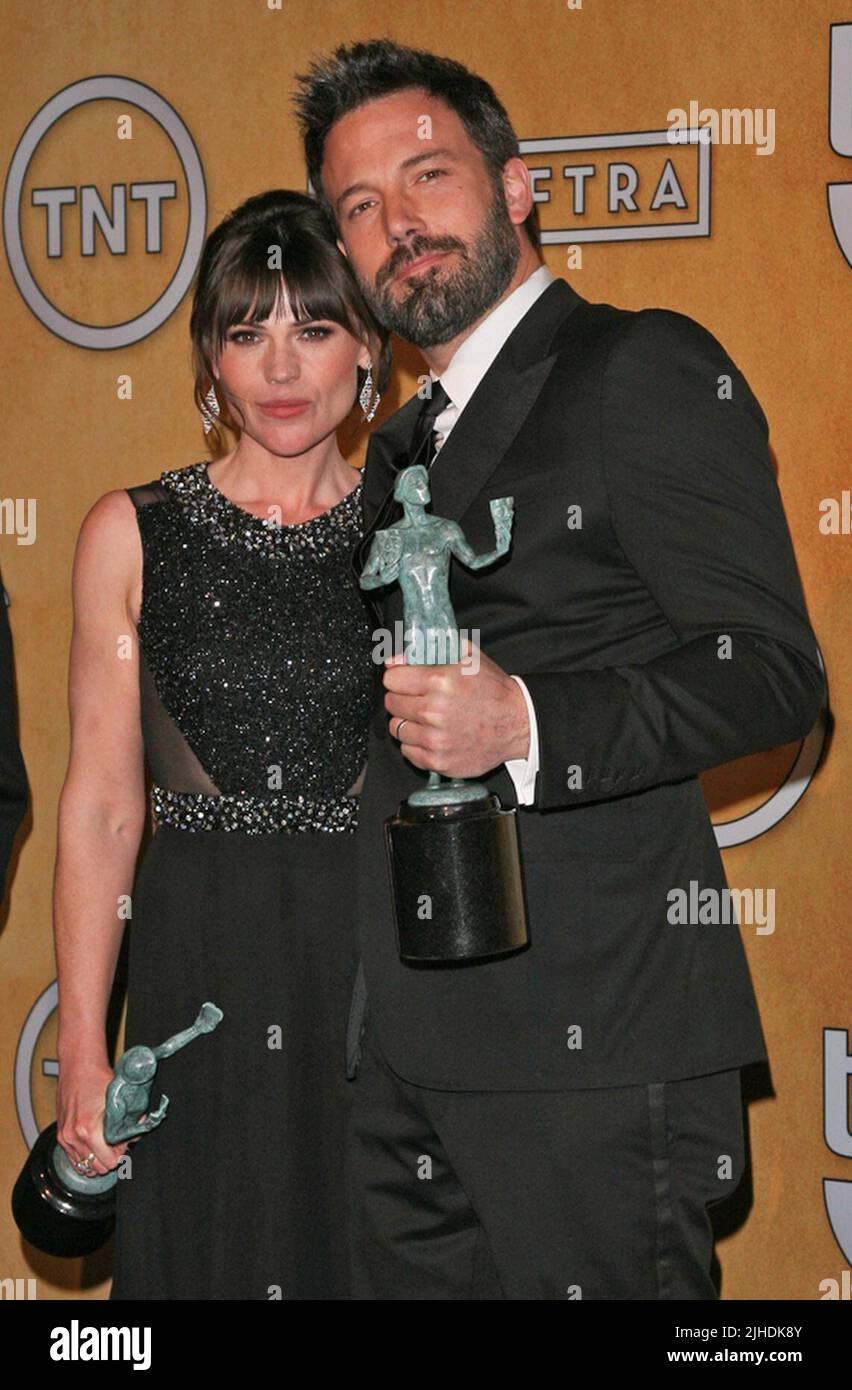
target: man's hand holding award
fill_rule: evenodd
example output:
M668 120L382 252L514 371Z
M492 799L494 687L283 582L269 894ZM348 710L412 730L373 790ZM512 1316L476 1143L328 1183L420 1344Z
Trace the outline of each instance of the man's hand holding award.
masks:
M401 959L409 963L468 961L503 955L528 943L515 810L505 809L484 784L455 776L444 782L437 771L430 771L426 786L411 793L396 815L385 823L386 845ZM427 470L419 464L401 470L393 494L403 505L403 518L375 534L360 581L364 589L399 581L403 596L407 664L440 665L461 661L460 638L447 586L452 555L473 570L492 564L509 550L513 512L512 497L494 499L489 503L495 527L495 549L476 556L456 522L426 514L425 505L430 499Z

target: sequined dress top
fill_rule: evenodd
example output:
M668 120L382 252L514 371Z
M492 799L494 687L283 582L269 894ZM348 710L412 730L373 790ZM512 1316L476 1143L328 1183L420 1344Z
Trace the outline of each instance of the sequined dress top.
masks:
M374 676L368 615L350 568L350 553L362 534L361 482L329 511L300 523L285 526L254 515L229 500L210 480L205 460L162 473L157 481L128 489L136 508L143 553L143 588L139 621L141 718L146 753L152 777L151 808L156 824L188 831L354 831L357 826L357 782L365 762Z

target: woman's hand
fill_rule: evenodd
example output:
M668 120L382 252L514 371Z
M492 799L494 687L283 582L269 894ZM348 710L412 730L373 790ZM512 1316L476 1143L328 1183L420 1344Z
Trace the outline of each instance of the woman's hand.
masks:
M106 1143L103 1130L106 1090L113 1077L113 1072L107 1062L81 1058L61 1061L57 1097L57 1140L74 1166L94 1152L91 1166L96 1174L103 1174L115 1168L128 1147L127 1141L113 1147Z

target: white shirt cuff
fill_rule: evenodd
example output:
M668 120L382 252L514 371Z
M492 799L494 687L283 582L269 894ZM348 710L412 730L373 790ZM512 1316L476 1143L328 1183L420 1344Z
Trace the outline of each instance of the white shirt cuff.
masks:
M514 784L519 805L529 805L535 802L535 781L539 766L539 751L537 721L531 697L525 683L519 676L513 675L512 679L516 681L522 690L527 708L530 730L530 742L526 759L506 760L505 766Z

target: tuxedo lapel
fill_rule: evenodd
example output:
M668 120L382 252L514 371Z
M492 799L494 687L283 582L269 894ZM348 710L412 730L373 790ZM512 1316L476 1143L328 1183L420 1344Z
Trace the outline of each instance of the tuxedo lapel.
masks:
M431 512L451 520L459 520L495 471L527 417L544 385L556 359L556 354L541 357L523 367L513 364L510 355L492 365L439 451L430 469Z
M369 441L367 459L365 464L363 500L365 531L375 529L376 519L389 490L393 487L399 468L403 466L407 456L408 440L421 403L416 395L391 417L396 428L392 434L374 434ZM386 430L391 421L381 428Z
M583 301L565 280L557 279L544 291L510 335L476 389L435 458L430 471L431 512L458 521L500 463L538 398L557 357L547 351L561 322ZM368 448L363 495L364 537L353 553L353 567L360 575L375 531L395 520L401 510L392 495L398 471L408 463L410 438L422 402L416 394L372 435Z

